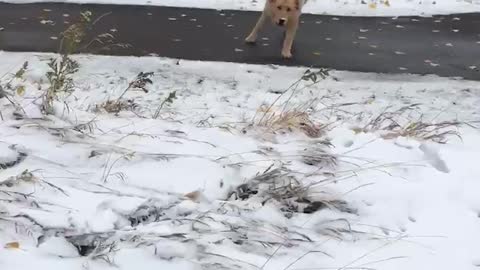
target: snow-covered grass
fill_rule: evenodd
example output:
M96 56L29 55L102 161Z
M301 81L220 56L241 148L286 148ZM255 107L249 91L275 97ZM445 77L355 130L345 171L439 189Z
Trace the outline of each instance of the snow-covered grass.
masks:
M461 13L480 12L480 0L428 0L424 1L404 0L309 0L305 8L304 12L314 14L326 14L342 16L405 16L409 15L428 16L442 14ZM48 2L89 3L118 4L148 5L195 8L218 9L227 9L259 11L263 8L264 0L140 0L142 1L134 0L5 0L6 2L17 3Z
M117 266L121 269L397 269L424 270L478 269L480 240L480 170L478 163L480 133L474 126L479 119L480 87L477 82L440 78L433 76L381 75L330 71L324 80L317 69L308 73L300 68L186 61L151 57L74 56L81 68L73 75L74 93L60 93L52 115L42 115L40 103L49 84L45 76L51 54L1 52L0 74L4 97L0 99L1 120L0 127L0 171L0 269L109 269ZM149 93L132 87L119 99L140 72L153 72L150 83L141 84ZM106 113L102 103L120 100L129 104L117 113ZM17 72L26 60L29 64L24 72ZM163 102L157 120L152 117Z

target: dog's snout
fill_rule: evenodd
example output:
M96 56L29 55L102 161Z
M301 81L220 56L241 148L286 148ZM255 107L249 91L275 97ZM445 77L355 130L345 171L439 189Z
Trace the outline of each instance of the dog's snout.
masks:
M286 21L286 19L284 18L280 18L278 22L278 25L283 26L285 25Z

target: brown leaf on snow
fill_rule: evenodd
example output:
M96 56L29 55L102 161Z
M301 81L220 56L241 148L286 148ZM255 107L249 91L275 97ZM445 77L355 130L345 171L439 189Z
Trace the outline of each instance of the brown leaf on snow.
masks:
M7 249L19 249L20 247L20 246L19 242L10 242L6 244L5 244L4 248Z

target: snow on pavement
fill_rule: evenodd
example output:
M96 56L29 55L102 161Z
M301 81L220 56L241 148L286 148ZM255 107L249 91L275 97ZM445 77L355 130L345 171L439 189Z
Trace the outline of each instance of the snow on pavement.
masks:
M480 0L439 0L421 1L399 0L310 0L306 6L303 13L318 14L325 14L341 16L406 16L410 15L421 16L427 16L443 14L461 13L480 12ZM109 4L148 5L177 7L196 8L259 11L263 9L264 1L248 0L204 0L198 1L184 0L92 0L7 0L4 2L17 3L60 2L90 4L94 3Z
M348 269L424 270L478 269L480 241L480 169L477 165L480 131L469 125L435 129L422 133L421 123L445 123L451 121L478 122L480 101L478 82L426 76L388 75L331 71L325 79L312 83L312 73L296 83L305 73L305 68L200 62L148 57L76 56L81 68L74 76L75 91L55 102L55 115L44 117L40 110L41 95L49 85L45 75L50 54L1 52L0 74L4 97L0 99L0 163L0 265L2 269L106 269L111 267L153 269ZM130 82L139 72L154 72L148 91L130 90L120 99L131 106L115 114L106 112L97 105L119 98ZM274 119L267 109L282 112L301 111L301 123L297 125L294 118L258 126L262 119ZM25 74L13 75L26 60L29 64ZM447 144L433 142L449 131ZM324 202L320 211L306 211L314 206L314 202ZM163 102L159 119L151 118ZM308 190L295 189L297 181ZM176 97L166 102L168 95L174 92ZM321 132L312 137L311 128ZM281 200L274 196L286 191ZM395 122L404 129L394 128ZM278 98L276 105L269 107Z

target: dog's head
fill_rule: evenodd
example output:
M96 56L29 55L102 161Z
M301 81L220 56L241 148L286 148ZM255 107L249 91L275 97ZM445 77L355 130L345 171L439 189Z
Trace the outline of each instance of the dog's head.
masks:
M300 0L267 0L272 19L274 24L281 26L286 26L289 20L299 16L300 12Z

